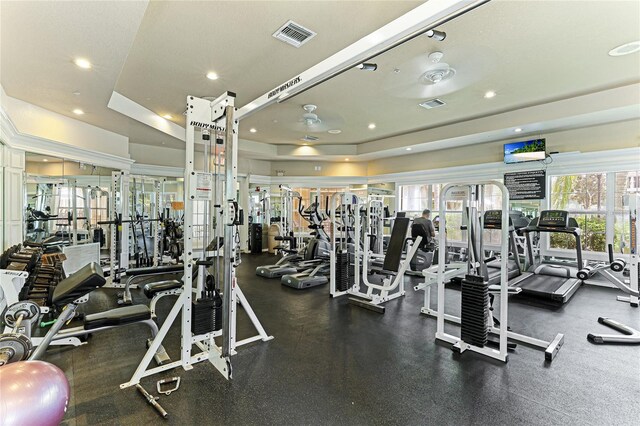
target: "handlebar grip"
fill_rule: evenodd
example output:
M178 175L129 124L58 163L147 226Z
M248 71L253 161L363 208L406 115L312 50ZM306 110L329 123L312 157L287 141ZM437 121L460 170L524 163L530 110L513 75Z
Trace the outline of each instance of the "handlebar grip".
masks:
M608 244L608 249L609 263L612 264L613 264L614 260L613 253L613 246L612 244Z

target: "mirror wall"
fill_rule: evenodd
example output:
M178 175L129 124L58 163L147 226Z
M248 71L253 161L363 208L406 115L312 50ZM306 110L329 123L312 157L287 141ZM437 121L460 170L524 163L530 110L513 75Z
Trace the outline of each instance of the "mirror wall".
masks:
M49 245L65 246L98 243L100 248L101 261L108 270L116 260L119 269L148 266L177 260L181 254L182 225L184 208L182 179L133 175L126 172L67 159L31 153L26 153L23 208L24 212L24 239ZM118 252L122 257L112 256L111 252ZM116 219L121 221L121 226L115 223Z

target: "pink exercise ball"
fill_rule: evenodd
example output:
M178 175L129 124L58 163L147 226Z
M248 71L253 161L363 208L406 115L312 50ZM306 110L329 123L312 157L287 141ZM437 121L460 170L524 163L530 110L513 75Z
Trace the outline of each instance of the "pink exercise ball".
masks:
M68 380L62 371L54 365L41 361L22 361L0 367L0 425L7 426L14 425L25 426L36 425L40 426L59 425L65 414L69 400L70 390Z

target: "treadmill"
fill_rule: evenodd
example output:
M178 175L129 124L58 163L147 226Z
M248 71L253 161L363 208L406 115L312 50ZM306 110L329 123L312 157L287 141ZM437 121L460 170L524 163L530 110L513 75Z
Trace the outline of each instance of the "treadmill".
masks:
M556 304L562 304L567 303L583 282L576 276L582 265L581 241L580 237L581 231L575 219L569 217L568 212L563 210L546 210L541 212L538 218L533 219L529 225L521 229L526 239L526 248L527 264L531 265L526 272L510 281L508 285L522 288L521 295L528 296ZM572 234L576 240L576 254L577 264L573 266L568 264L557 264L546 262L541 258L540 262L536 264L534 259L531 233L542 233L540 232Z
M509 214L509 246L510 256L507 263L507 278L511 280L521 275L522 272L518 258L515 236L516 229L514 225L513 215L511 211ZM502 222L502 210L487 210L484 215L483 228L487 230L501 230ZM501 259L494 259L486 262L487 272L487 278L490 285L496 284L500 283Z

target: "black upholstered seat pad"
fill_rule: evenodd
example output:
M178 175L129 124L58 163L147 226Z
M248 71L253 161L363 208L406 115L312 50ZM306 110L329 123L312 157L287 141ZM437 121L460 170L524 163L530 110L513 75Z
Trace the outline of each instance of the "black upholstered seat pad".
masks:
M169 265L150 267L127 269L126 273L127 276L133 276L140 275L173 272L183 271L185 265L179 264L177 265Z
M87 315L84 322L84 330L90 330L102 327L123 325L146 320L151 319L151 313L149 309L146 305L132 305L130 306L122 307L99 313Z
M59 282L54 291L52 299L53 304L58 305L65 305L89 293L98 287L102 287L106 281L103 275L102 268L95 262L85 266L65 279Z
M145 295L149 298L153 298L156 293L169 290L178 289L182 286L182 281L178 280L167 280L158 282L145 284L143 288Z

